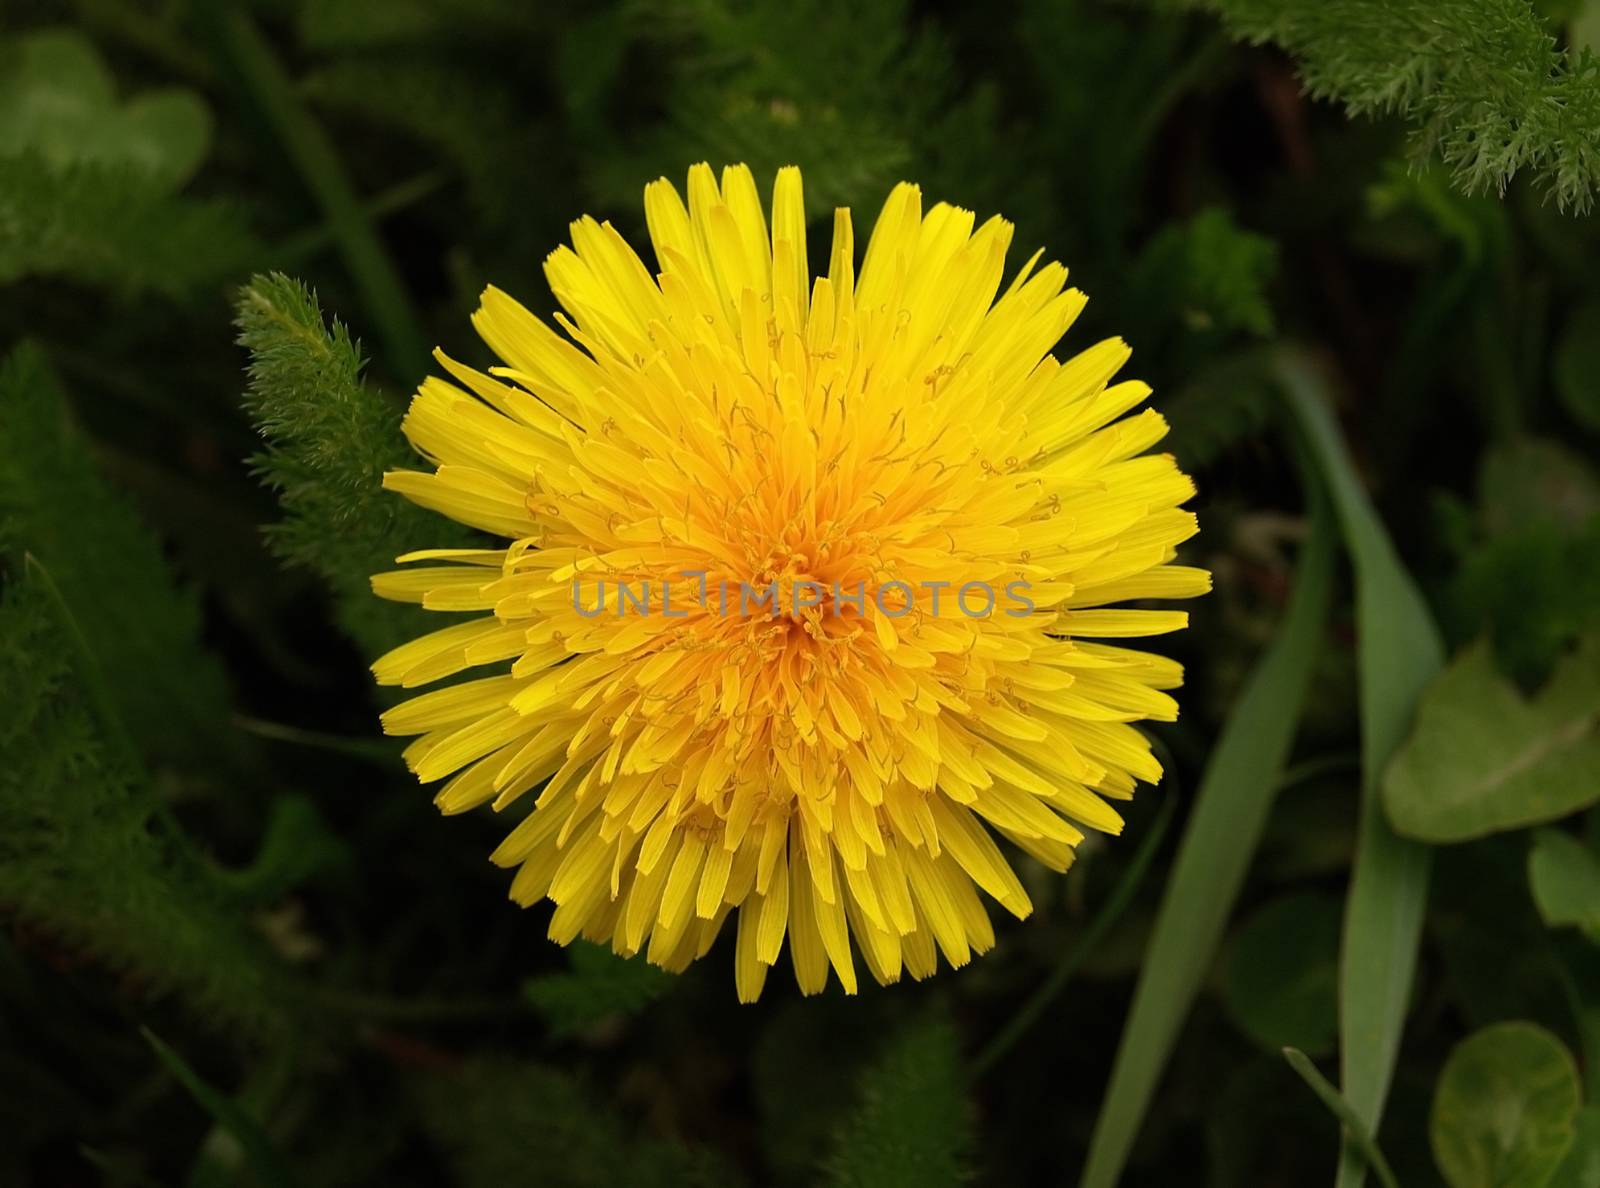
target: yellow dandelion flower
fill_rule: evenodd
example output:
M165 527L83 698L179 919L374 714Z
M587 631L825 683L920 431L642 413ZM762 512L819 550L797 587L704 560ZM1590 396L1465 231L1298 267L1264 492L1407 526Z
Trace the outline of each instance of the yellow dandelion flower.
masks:
M383 715L388 733L417 736L405 758L446 813L510 804L539 787L533 808L494 852L518 903L554 902L549 937L564 945L580 935L677 971L708 951L730 913L736 913L735 983L741 1000L755 1000L786 941L801 990L819 992L832 969L848 993L857 987L857 956L881 984L963 964L995 943L981 891L1020 918L1031 904L995 835L1056 870L1066 870L1085 829L1120 832L1116 802L1161 773L1134 721L1176 717L1177 663L1107 642L1183 628L1182 611L1113 608L1112 603L1203 594L1207 572L1172 564L1177 546L1196 531L1191 484L1170 456L1146 454L1167 428L1138 381L1112 382L1130 348L1110 338L1061 363L1048 353L1086 304L1061 265L1032 258L1001 291L1011 224L940 203L926 210L915 184L892 189L858 268L850 211L836 210L825 276L810 277L800 171L778 172L768 220L749 169L690 169L686 202L665 178L645 187L645 212L659 272L650 270L611 225L583 217L545 264L565 338L499 289L486 290L473 325L504 364L482 373L438 353L449 379L427 378L413 400L403 429L434 470L387 474L387 488L510 543L494 549L427 549L372 580L378 595L476 616L401 646L373 665L379 682L413 687L487 664L510 668L413 698Z

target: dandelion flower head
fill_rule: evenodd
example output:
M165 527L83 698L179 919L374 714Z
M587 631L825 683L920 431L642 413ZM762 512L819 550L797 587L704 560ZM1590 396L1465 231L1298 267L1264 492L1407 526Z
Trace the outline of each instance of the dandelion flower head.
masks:
M881 984L962 964L995 944L986 899L1023 918L1031 903L1003 845L1064 871L1087 830L1119 833L1118 803L1161 771L1135 721L1174 719L1180 665L1121 642L1183 628L1185 613L1117 604L1200 595L1210 587L1206 571L1173 563L1178 545L1196 532L1191 483L1170 456L1148 452L1166 432L1142 382L1116 380L1130 348L1111 338L1060 361L1050 353L1086 304L1061 265L1033 258L1005 280L1011 224L940 203L926 208L915 184L890 192L859 263L850 211L836 210L824 269L812 278L800 171L778 171L767 216L749 169L697 166L688 175L687 202L665 178L644 190L653 271L610 224L583 217L546 264L560 331L491 287L472 321L501 364L480 372L445 356L414 397L403 428L431 469L387 474L385 486L503 543L415 552L372 580L376 593L466 618L397 648L373 665L380 683L416 687L487 665L492 671L419 695L383 715L388 733L417 736L405 759L447 813L533 802L494 853L519 904L553 901L549 937L565 945L580 935L676 971L707 952L732 915L736 993L753 1001L786 945L801 990L820 991L832 973L853 993L861 965Z

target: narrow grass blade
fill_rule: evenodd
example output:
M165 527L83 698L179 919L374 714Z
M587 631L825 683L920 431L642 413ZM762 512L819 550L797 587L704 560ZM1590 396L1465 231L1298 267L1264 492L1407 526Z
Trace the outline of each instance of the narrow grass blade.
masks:
M1326 1079L1304 1053L1292 1047L1285 1047L1283 1054L1290 1067L1299 1075L1341 1124L1347 1140L1361 1150L1368 1164L1373 1168L1384 1188L1399 1188L1396 1179L1380 1149L1350 1105Z
M1358 478L1326 399L1325 384L1312 363L1297 352L1279 354L1274 367L1312 454L1329 487L1355 571L1363 769L1363 792L1355 862L1347 903L1340 978L1341 1076L1344 1097L1366 1128L1375 1135L1391 1080L1411 989L1426 902L1432 851L1396 835L1383 814L1379 792L1381 773L1406 736L1420 692L1444 665L1443 645L1425 603L1401 563ZM1337 1188L1358 1188L1365 1178L1365 1161L1357 1147L1347 1143L1342 1151Z
M256 1120L235 1102L218 1091L200 1076L184 1058L147 1028L141 1028L142 1034L161 1062L186 1090L240 1145L256 1181L265 1188L293 1188L297 1181L274 1144Z
M1334 524L1322 496L1313 497L1312 524L1283 626L1231 713L1205 771L1164 895L1093 1137L1082 1182L1083 1188L1110 1188L1119 1178L1173 1043L1195 997L1236 900L1281 779L1325 625L1333 564Z

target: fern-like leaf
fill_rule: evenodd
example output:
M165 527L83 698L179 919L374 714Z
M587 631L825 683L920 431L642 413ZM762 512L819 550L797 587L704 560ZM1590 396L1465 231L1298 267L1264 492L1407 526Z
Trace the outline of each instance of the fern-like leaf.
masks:
M1600 64L1590 53L1561 50L1530 3L1521 0L1204 0L1202 6L1219 13L1232 33L1254 42L1274 42L1296 58L1310 94L1342 101L1353 114L1396 113L1413 124L1418 152L1441 157L1464 190L1502 192L1518 171L1530 170L1561 207L1587 211L1600 184Z
M236 301L240 343L251 351L246 405L268 446L255 460L264 481L278 492L285 518L268 529L269 542L280 557L318 573L332 590L339 622L363 650L373 656L416 633L422 614L414 608L373 598L369 575L391 567L396 557L415 548L450 542L453 534L437 517L381 490L385 471L414 464L415 456L400 433L401 410L397 402L362 383L362 359L346 328L336 321L326 326L314 295L303 284L280 274L255 277Z

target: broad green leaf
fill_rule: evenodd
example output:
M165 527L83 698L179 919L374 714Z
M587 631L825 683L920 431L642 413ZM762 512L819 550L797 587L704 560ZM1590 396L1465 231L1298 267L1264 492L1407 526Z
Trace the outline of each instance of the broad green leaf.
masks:
M1560 1040L1539 1026L1521 1021L1496 1024L1474 1034L1452 1050L1439 1079L1430 1120L1430 1136L1436 1162L1450 1188L1544 1188L1575 1139L1575 1120L1580 1108L1580 1085L1575 1061Z
M1539 830L1529 857L1529 880L1534 900L1545 923L1553 927L1577 926L1600 941L1600 859L1577 838L1558 830Z
M1205 770L1164 894L1093 1136L1082 1182L1085 1188L1108 1188L1117 1182L1172 1047L1208 969L1258 843L1286 762L1324 630L1331 585L1334 529L1323 499L1313 492L1313 520L1284 624L1231 712Z
M44 148L55 165L71 162L76 146L95 133L95 124L115 105L115 83L93 45L81 33L70 29L41 29L9 41L0 52L0 153L16 153L28 148Z
M178 188L193 175L207 153L211 136L211 113L193 92L172 89L145 93L119 105L113 81L93 44L75 30L47 29L26 34L0 51L0 155L11 156L37 151L57 171L80 165L131 166L165 192Z
M244 1153L245 1161L257 1183L264 1188L291 1188L297 1181L275 1144L258 1122L237 1102L218 1091L194 1070L184 1058L147 1028L141 1028L142 1034L160 1061L194 1099L238 1142Z
M1553 358L1553 370L1556 390L1573 419L1591 430L1600 430L1600 303L1589 303L1578 308L1570 316Z
M1375 1134L1392 1077L1409 1000L1426 901L1431 857L1427 849L1396 835L1383 815L1379 795L1379 777L1409 730L1418 696L1443 664L1443 646L1425 603L1408 575L1362 487L1327 402L1324 382L1308 359L1290 351L1278 356L1277 375L1331 493L1355 571L1362 742L1363 790L1356 856L1347 903L1340 975L1342 1096ZM1338 1188L1356 1188L1364 1181L1365 1163L1348 1143L1341 1154Z
M1546 688L1529 701L1498 673L1489 647L1482 642L1465 651L1424 695L1414 735L1385 776L1385 804L1395 829L1408 836L1434 842L1455 842L1558 819L1600 800L1600 634L1583 640L1578 650L1561 661Z
M857 1088L857 1107L846 1115L827 1166L827 1182L837 1188L953 1188L972 1179L969 1161L974 1141L956 1035L951 1025L935 1017L911 1022L890 1039L885 1053L863 1073Z
M667 991L677 979L641 958L623 959L603 946L580 941L570 946L570 972L546 975L526 981L522 993L545 1019L554 1035L572 1034L616 1016L636 1014Z
M1305 1053L1292 1047L1284 1047L1283 1054L1290 1066L1312 1090L1339 1122L1347 1139L1361 1150L1369 1165L1374 1169L1385 1188L1397 1188L1395 1177L1381 1151L1361 1120L1337 1090L1321 1073Z
M1337 1037L1337 967L1342 913L1340 900L1328 895L1309 893L1283 897L1262 907L1248 919L1230 944L1223 973L1222 996L1234 1019L1249 1036L1270 1051L1291 1047L1315 1054L1332 1050Z
M1565 1156L1543 1188L1589 1188L1600 1183L1600 1106L1589 1106L1578 1113L1574 1121L1574 1139Z

